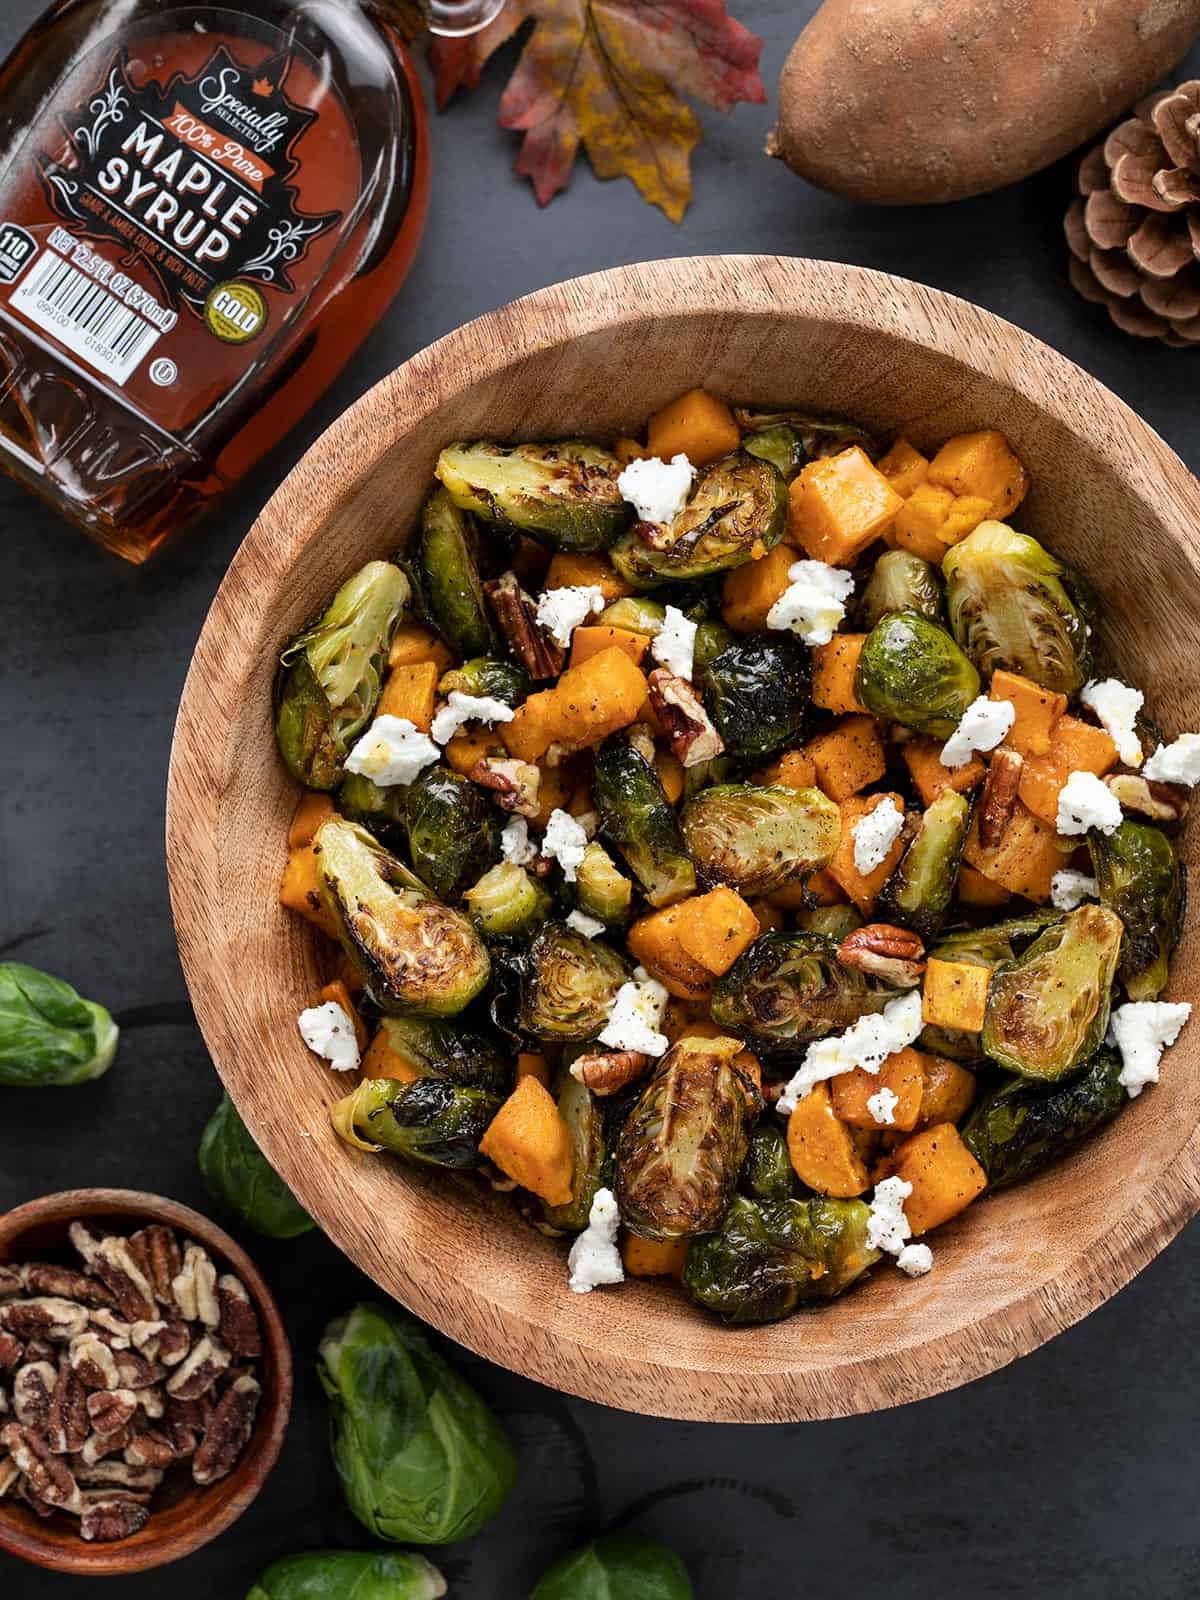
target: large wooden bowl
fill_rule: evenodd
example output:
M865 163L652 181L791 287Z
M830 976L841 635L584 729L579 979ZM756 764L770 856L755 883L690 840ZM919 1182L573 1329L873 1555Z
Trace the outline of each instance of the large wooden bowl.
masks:
M834 1305L768 1328L728 1332L688 1306L672 1285L644 1282L580 1297L568 1292L564 1251L468 1182L425 1176L346 1148L331 1131L326 1110L341 1088L300 1043L294 1021L321 981L317 938L276 903L286 827L298 797L273 748L270 689L278 647L352 570L407 539L440 446L455 438L622 434L689 385L705 384L721 395L840 412L928 447L960 429L1003 428L1031 469L1034 487L1018 521L1087 571L1102 593L1107 641L1170 734L1200 727L1200 488L1159 437L1098 383L1030 335L962 301L893 277L828 263L765 257L712 257L612 270L537 292L446 337L402 366L333 426L284 483L241 548L209 614L184 691L170 773L168 849L176 930L199 1021L225 1083L262 1148L332 1239L385 1289L443 1332L498 1363L580 1396L643 1412L698 1420L773 1421L854 1413L927 1396L1003 1366L1078 1320L1133 1277L1198 1208L1200 1049L1191 1035L1169 1055L1163 1086L1142 1095L1105 1134L1039 1180L980 1204L935 1236L936 1269L916 1282L886 1268ZM1171 979L1173 996L1197 996L1195 909Z

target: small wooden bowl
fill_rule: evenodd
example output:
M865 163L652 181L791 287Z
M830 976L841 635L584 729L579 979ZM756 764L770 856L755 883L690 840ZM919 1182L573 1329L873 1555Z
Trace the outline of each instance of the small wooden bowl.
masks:
M137 1191L96 1188L62 1192L29 1202L0 1217L0 1263L73 1255L66 1239L69 1223L82 1218L124 1233L149 1223L162 1223L203 1245L220 1265L234 1272L245 1285L259 1318L264 1350L256 1369L263 1391L253 1433L232 1474L209 1487L197 1488L168 1476L144 1529L127 1539L108 1544L84 1543L67 1515L43 1521L21 1502L0 1500L0 1548L33 1564L63 1572L89 1576L123 1575L162 1566L191 1554L229 1527L254 1500L278 1458L290 1414L293 1383L291 1352L277 1307L261 1275L239 1245L226 1233L196 1211L165 1198Z
M980 1203L934 1236L935 1270L913 1282L886 1267L834 1304L767 1328L729 1332L689 1306L674 1285L643 1281L582 1297L568 1292L564 1247L540 1236L477 1185L418 1173L344 1147L329 1128L328 1107L344 1089L302 1046L294 1021L324 980L321 940L276 902L287 826L299 795L274 751L270 689L280 646L361 562L391 553L409 536L439 448L453 439L626 435L680 391L701 383L722 396L843 414L928 449L963 429L1002 428L1031 469L1033 489L1016 520L1086 571L1101 593L1104 641L1170 735L1200 727L1200 487L1163 442L1108 390L1038 340L965 301L892 277L835 264L766 257L714 257L619 268L541 291L442 338L376 387L323 436L280 489L234 559L200 639L183 696L169 778L168 853L176 927L197 1016L222 1076L255 1138L325 1231L382 1286L446 1334L501 1364L578 1395L643 1412L702 1420L779 1421L858 1412L934 1394L1006 1364L1072 1324L1121 1287L1165 1245L1200 1204L1200 1051L1196 1023L1167 1057L1163 1085L1144 1094L1106 1132L1037 1180ZM1198 998L1196 896L1173 967L1172 996ZM1195 860L1194 828L1184 839L1184 858Z

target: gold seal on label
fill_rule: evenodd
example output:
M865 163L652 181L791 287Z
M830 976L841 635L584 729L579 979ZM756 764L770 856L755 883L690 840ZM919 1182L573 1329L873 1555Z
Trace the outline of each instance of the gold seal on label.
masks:
M257 289L243 282L227 282L216 286L210 293L205 304L204 317L209 330L225 343L242 344L256 337L266 325L268 314L265 298Z

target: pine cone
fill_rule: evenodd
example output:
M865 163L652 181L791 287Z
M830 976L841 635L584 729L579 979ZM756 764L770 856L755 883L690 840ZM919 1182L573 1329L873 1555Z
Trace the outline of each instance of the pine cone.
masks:
M1135 107L1135 113L1082 159L1077 177L1081 198L1073 201L1063 226L1072 255L1069 274L1075 289L1089 301L1105 306L1113 322L1126 333L1180 347L1200 345L1200 80L1150 95Z

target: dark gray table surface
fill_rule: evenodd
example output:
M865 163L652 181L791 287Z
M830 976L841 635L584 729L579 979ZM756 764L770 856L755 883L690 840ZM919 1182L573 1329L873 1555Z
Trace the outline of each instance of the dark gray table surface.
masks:
M487 71L482 89L433 122L436 180L428 236L399 304L295 436L199 533L139 571L104 555L6 482L0 480L0 951L65 975L126 1022L119 1064L102 1082L73 1092L8 1094L0 1108L0 1208L75 1184L113 1184L158 1191L206 1208L194 1154L218 1085L188 1008L169 915L162 835L165 776L176 703L195 639L227 562L276 482L317 433L374 381L439 334L521 293L591 269L667 255L754 250L821 257L887 269L959 293L1034 331L1122 394L1194 466L1200 459L1195 358L1126 339L1067 287L1060 221L1071 187L1066 166L999 195L931 211L863 209L813 191L760 155L772 110L743 106L728 118L705 114L707 137L694 156L696 198L682 228L642 204L629 182L597 183L583 159L568 192L543 212L509 168L514 144L494 123L497 97L515 57L510 49ZM688 1559L700 1600L733 1600L830 1592L867 1600L931 1594L1156 1600L1194 1595L1200 1580L1194 1484L1200 1453L1193 1341L1199 1304L1200 1233L1192 1229L1114 1301L1047 1347L995 1376L917 1406L844 1421L753 1429L650 1421L570 1399L459 1352L451 1352L504 1418L521 1450L521 1479L508 1507L476 1541L438 1554L455 1597L520 1600L552 1557L596 1531L620 1526L665 1539ZM301 1547L368 1544L341 1505L328 1460L312 1353L323 1324L371 1286L319 1235L285 1246L246 1239L281 1300L298 1363L297 1404L282 1460L257 1502L230 1533L173 1569L108 1583L119 1600L238 1600L267 1561ZM816 5L742 0L737 13L767 38L763 72L771 92L791 38ZM64 1600L73 1582L0 1558L0 1591L11 1600ZM40 0L9 0L0 19L0 47L6 51L41 8Z

